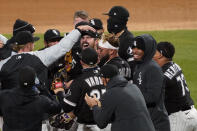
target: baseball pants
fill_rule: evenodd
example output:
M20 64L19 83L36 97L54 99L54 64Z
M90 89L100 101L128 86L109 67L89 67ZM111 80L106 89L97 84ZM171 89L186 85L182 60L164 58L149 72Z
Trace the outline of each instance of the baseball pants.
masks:
M4 118L0 117L0 131L2 131L3 123L3 119Z
M181 111L173 113L170 115L169 116L171 131L197 131L197 111L193 106L192 109L184 111Z

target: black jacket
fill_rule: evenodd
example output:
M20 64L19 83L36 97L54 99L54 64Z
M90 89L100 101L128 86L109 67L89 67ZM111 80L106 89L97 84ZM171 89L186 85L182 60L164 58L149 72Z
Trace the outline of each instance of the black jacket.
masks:
M0 78L2 85L2 89L7 89L15 87L18 83L18 72L21 67L26 66L30 66L35 70L37 75L38 75L39 80L43 83L46 83L47 72L46 67L49 67L53 62L57 61L57 60L68 52L79 38L81 34L80 33L78 30L74 30L71 32L65 37L57 44L43 50L37 51L28 52L20 53L13 55L10 57L1 61L0 62Z
M154 127L149 114L143 97L140 91L137 87L136 85L132 84L129 83L126 79L119 75L114 77L108 82L107 86L107 90L105 94L101 97L101 102L102 106L100 109L98 106L94 106L93 109L94 114L94 118L97 124L100 128L102 128L106 127L108 123L112 122L112 125L111 130L114 131L132 131L130 130L137 131L155 131Z
M0 115L3 116L4 123L3 128L4 131L41 131L42 119L45 113L53 114L53 115L61 111L59 105L56 100L49 99L49 98L45 96L39 95L32 89L26 88L13 88L13 89L1 91L0 94Z
M133 82L138 86L142 93L145 99L147 107L148 107L150 115L156 130L159 131L170 131L170 128L169 121L166 109L164 105L164 96L163 79L164 79L162 71L158 64L153 60L152 59L155 53L156 49L156 41L152 38L153 37L149 35L144 35L139 36L145 43L145 49L143 59L142 61L138 61L136 67L134 71Z
M134 38L133 34L129 31L127 30L129 29L125 29L123 33L119 36L119 40L120 44L118 52L119 56L126 61L127 61L130 67L132 72L130 73L133 74L133 71L135 67L135 64L133 56L132 49Z

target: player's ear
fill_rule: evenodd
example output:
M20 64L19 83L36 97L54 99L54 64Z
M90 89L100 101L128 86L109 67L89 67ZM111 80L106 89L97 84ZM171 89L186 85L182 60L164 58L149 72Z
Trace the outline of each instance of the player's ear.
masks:
M159 55L158 59L161 59L163 56L160 52Z

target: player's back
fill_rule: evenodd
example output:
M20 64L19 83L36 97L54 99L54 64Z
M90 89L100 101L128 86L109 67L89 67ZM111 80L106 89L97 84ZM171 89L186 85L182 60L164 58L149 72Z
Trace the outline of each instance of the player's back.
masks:
M70 93L77 92L76 94L80 95L76 97L76 100L74 100L74 97L72 101L76 101L76 107L74 111L74 114L77 115L79 124L80 123L87 124L95 124L93 117L93 113L89 106L86 103L84 99L86 93L91 96L95 95L99 100L101 96L106 90L104 86L100 76L99 77L97 66L96 68L92 68L84 69L82 74L76 79L72 83L70 88L75 88L74 90L70 90L73 91ZM71 96L69 97L72 97L72 93ZM68 97L67 99L69 99Z
M194 104L192 99L191 99L189 90L187 86L186 81L183 74L182 69L177 64L173 62L170 62L166 64L162 67L163 73L164 71L165 83L165 102L166 108L169 114L175 112L176 112L185 108L189 107Z

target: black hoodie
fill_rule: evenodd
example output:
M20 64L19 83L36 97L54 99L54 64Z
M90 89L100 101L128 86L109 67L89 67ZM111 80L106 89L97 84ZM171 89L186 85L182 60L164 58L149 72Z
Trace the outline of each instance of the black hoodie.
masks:
M101 108L97 107L99 106L94 106L93 109L94 114L94 118L97 124L100 128L105 128L111 120L112 124L111 131L132 131L130 130L137 131L155 131L154 127L149 114L147 110L143 96L139 89L138 89L136 85L132 84L126 80L126 79L119 75L117 75L110 79L108 83L107 84L107 90L105 94L101 97Z
M145 45L144 55L141 61L137 61L136 63L136 67L134 71L133 81L140 89L145 99L147 107L148 107L150 115L156 130L163 131L170 131L170 128L168 116L164 105L164 97L163 78L163 74L161 69L157 63L153 60L152 59L155 53L156 49L156 42L153 37L147 34L145 34L135 38L135 40L141 39Z
M6 131L41 131L42 121L45 113L49 113L51 115L55 115L55 114L60 112L61 109L58 102L54 99L50 99L47 97L42 95L38 95L38 93L32 88L19 87L15 87L15 88L7 90L4 90L0 92L0 116L3 116L4 123L3 126L3 130Z

